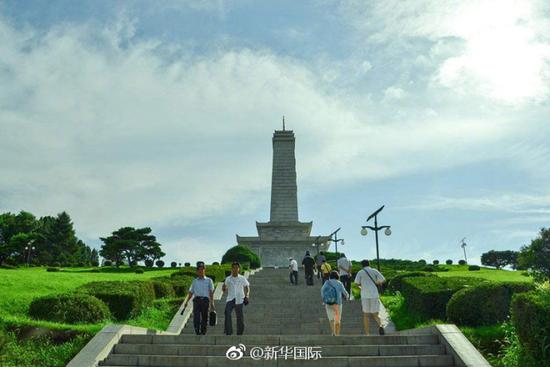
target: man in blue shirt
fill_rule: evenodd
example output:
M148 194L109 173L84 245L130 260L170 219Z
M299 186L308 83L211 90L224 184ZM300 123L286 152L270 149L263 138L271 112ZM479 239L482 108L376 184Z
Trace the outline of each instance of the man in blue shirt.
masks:
M214 295L214 285L212 279L205 276L205 266L204 262L200 261L197 264L197 278L193 280L183 307L186 308L190 298L193 297L193 322L195 331L197 335L205 335L206 333L209 309L215 310L213 297Z

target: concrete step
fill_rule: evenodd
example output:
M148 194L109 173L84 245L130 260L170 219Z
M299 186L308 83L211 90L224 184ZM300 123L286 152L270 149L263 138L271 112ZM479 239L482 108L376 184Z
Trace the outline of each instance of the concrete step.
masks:
M213 367L230 365L241 366L257 366L260 364L263 366L301 366L307 364L314 365L318 367L378 367L382 366L387 367L416 367L421 366L440 367L453 366L452 356L446 355L390 356L364 356L342 357L322 357L316 360L301 360L287 359L255 360L249 357L245 357L233 361L224 356L175 356L157 355L111 354L100 366L112 366L185 367L189 366L198 367Z
M435 335L428 334L424 335L390 335L380 336L376 335L366 336L348 336L344 338L337 337L331 338L320 335L260 335L222 336L204 335L200 336L192 335L123 335L121 339L121 343L128 344L176 344L231 345L245 344L262 345L421 345L434 345L439 343L439 338Z
M445 348L441 345L336 345L330 345L322 347L322 356L385 356L408 355L441 355L445 354ZM192 344L188 345L160 344L117 344L113 350L114 354L168 355L177 355L188 356L201 355L224 356L229 346L223 345L200 345Z

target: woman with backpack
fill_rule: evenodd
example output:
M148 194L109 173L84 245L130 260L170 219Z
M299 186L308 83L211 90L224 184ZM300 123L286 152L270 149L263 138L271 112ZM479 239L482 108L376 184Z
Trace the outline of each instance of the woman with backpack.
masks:
M330 326L332 331L332 335L340 335L342 308L342 297L348 299L349 295L342 283L339 280L339 276L337 271L331 271L328 280L323 285L321 289L322 302L325 306L326 311Z

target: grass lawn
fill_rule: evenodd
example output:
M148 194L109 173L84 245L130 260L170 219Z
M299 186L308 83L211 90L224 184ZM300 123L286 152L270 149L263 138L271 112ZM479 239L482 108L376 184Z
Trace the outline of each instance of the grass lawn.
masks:
M91 272L89 268L70 268L57 272L47 272L45 267L35 268L0 269L0 317L27 317L28 308L32 300L37 297L50 294L57 294L71 291L84 284L95 281L136 280L169 275L176 270L170 268L146 270L143 274L137 274L127 268L111 269L99 273Z
M478 271L468 271L468 265L439 265L438 268L447 269L450 271L442 272L434 272L435 275L442 277L453 277L457 276L464 277L476 277L483 278L494 281L532 282L533 281L532 277L522 275L523 271L499 270L483 267Z
M105 325L112 321L95 324L64 324L31 319L28 315L28 309L32 299L45 295L69 292L84 284L95 281L138 280L169 275L179 269L162 268L144 269L144 274L138 274L128 268L101 268L100 273L97 268L68 268L58 272L47 272L45 267L35 268L0 269L0 366L12 367L62 367ZM157 329L166 329L182 299L156 299L153 305L134 318L123 322L131 325ZM76 336L64 342L56 343L45 337L19 338L17 330L29 329L29 327L53 330L67 330L77 332Z

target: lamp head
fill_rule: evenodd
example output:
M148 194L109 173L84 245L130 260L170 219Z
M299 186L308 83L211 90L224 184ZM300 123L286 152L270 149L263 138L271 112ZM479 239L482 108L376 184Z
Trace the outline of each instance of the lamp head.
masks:
M366 228L362 228L360 232L362 236L366 236L368 232Z
M386 236L390 236L392 233L391 229L390 228L386 228L384 233L385 233Z

